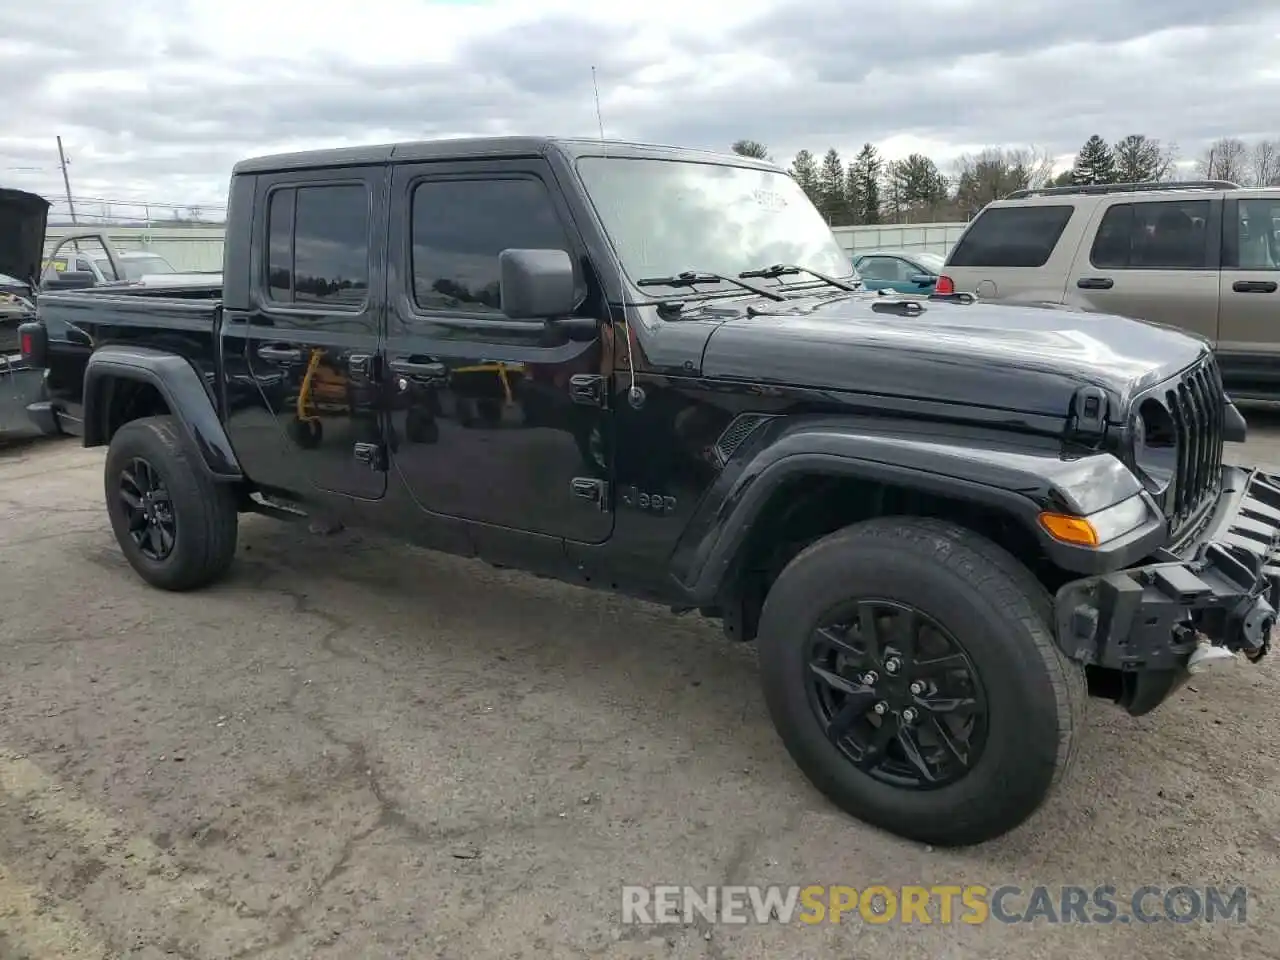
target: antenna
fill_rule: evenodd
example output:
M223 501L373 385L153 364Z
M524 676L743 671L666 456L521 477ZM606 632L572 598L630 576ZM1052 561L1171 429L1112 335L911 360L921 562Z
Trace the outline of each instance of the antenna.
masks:
M644 393L637 385L632 353L629 321L627 317L628 301L624 269L619 258L615 258L619 278L621 282L622 302L622 331L625 339L626 359L629 379L628 400L634 408L639 408L644 402ZM592 64L591 71L594 100L601 144L607 157L607 142L605 138L599 95L596 67Z
M591 71L595 107L601 141L603 142L605 138L600 105L599 94L596 71L596 67L592 64Z

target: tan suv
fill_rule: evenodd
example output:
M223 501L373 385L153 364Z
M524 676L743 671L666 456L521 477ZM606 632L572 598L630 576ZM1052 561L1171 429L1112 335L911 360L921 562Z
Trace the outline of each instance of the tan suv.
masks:
M1226 386L1235 398L1280 400L1280 188L1242 188L1224 181L1195 181L1179 183L1102 185L1018 191L985 207L966 229L950 252L937 285L938 293L969 292L986 299L1058 304L1174 325L1205 337L1215 347Z

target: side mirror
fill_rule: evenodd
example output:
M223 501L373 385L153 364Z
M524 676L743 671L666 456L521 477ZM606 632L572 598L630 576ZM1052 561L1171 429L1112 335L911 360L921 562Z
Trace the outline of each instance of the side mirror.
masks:
M933 286L936 282L936 277L928 274L915 274L909 278L911 282L919 286Z
M500 279L500 308L505 315L514 320L544 320L570 314L577 305L572 262L568 253L557 249L505 249L499 255Z

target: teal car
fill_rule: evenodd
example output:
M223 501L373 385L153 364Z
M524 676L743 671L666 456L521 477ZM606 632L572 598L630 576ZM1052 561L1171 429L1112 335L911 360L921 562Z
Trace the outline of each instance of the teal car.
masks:
M943 268L945 257L927 252L911 252L900 250L876 250L857 254L853 259L853 265L863 281L866 290L877 290L886 289L901 293L927 295L933 292L937 279Z

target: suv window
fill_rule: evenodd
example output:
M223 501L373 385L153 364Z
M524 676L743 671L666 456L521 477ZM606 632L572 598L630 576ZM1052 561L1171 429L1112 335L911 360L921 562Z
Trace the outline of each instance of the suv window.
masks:
M411 227L413 296L418 307L428 310L458 310L483 313L500 312L499 253L507 248L560 249L571 252L567 237L545 185L534 178L424 181L412 193Z
M1231 244L1224 244L1226 259L1224 267L1234 269L1271 271L1280 269L1280 198L1255 198L1240 200L1237 207L1236 224L1228 224L1227 229L1235 229L1238 240L1233 251Z
M1115 204L1106 211L1090 252L1090 262L1097 267L1132 269L1203 269L1208 267L1205 230L1210 208L1209 200L1158 201Z
M982 212L960 238L948 261L949 266L972 267L1041 267L1047 262L1075 209L1071 204L991 208Z
M281 188L271 192L267 220L267 272L270 299L286 303L310 303L326 305L359 306L365 301L368 285L369 225L370 210L369 193L362 183Z

